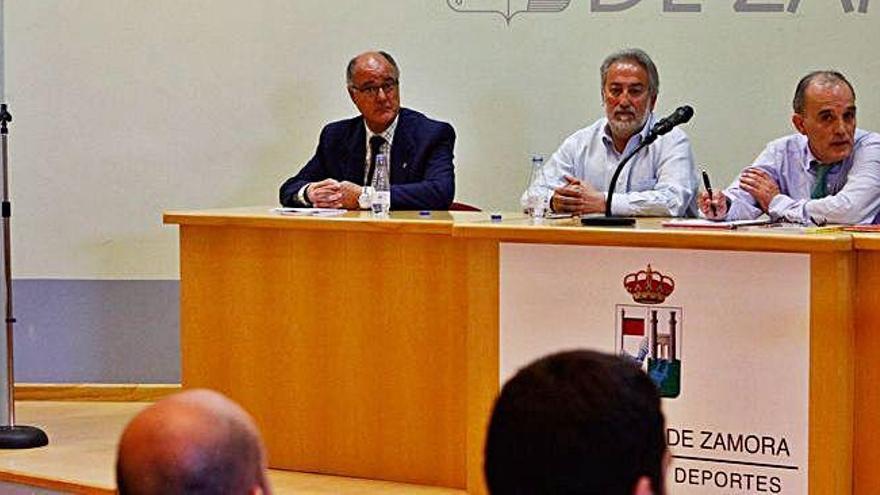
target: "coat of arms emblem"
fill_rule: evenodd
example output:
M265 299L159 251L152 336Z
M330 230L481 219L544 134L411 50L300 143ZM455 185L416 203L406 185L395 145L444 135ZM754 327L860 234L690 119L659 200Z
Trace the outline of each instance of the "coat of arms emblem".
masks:
M681 307L665 306L661 305L674 291L675 283L672 278L653 269L649 263L646 269L628 274L624 277L623 284L635 304L618 304L615 308L616 345L620 354L631 359L646 372L659 389L661 397L676 398L681 394L682 344L683 311Z

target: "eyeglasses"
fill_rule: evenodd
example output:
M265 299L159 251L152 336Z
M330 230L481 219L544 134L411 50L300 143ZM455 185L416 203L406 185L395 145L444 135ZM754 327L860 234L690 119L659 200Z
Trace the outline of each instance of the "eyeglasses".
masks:
M360 87L352 86L353 89L371 98L374 98L378 96L380 89L384 92L385 95L389 95L396 91L399 84L399 80L389 80L378 86L370 86Z

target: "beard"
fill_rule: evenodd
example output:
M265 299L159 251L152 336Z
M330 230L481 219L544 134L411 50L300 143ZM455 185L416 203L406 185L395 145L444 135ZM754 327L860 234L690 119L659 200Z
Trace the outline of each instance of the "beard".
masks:
M609 117L608 124L612 132L615 137L631 137L640 131L644 126L648 117L648 113L647 110L644 114L635 118L627 120L620 120L613 115Z

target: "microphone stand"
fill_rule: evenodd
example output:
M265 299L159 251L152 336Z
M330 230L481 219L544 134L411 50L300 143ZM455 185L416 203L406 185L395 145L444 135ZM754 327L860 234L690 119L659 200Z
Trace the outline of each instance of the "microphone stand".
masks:
M612 216L611 211L612 199L615 191L618 178L626 163L639 152L655 141L659 135L652 130L641 143L621 160L612 176L607 193L605 212L605 216L589 216L581 218L581 224L585 226L604 226L609 227L632 226L636 223L636 219L631 217L616 217Z
M0 449L23 449L41 447L48 444L48 437L43 431L36 427L15 425L14 385L13 328L15 321L13 314L13 297L11 262L11 241L10 237L11 205L9 200L8 173L8 124L13 120L5 103L0 105L0 147L2 147L2 174L3 178L2 193L2 209L3 251L6 299L5 306L6 341L7 361L6 392L8 424L0 424Z

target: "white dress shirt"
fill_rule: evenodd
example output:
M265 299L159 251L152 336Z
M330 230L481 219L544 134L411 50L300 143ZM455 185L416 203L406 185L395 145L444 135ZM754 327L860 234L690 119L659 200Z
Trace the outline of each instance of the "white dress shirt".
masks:
M688 137L681 129L676 128L641 151L628 162L619 176L612 202L612 214L616 216L662 216L667 217L692 216L696 213L695 194L699 182ZM614 148L607 118L602 118L590 126L580 130L568 137L546 163L540 186L551 199L554 189L565 184L564 175L570 175L588 183L598 191L607 192L611 178L622 157L640 144L654 123L654 117L652 113L641 131L630 138L623 153L618 153ZM528 191L522 197L524 205Z
M380 148L380 154L386 154L387 163L390 168L391 158L391 150L393 142L394 133L396 129L398 118L396 117L391 123L382 133L373 133L365 123L366 135L365 175L364 173L365 181L369 173L370 157L370 141L373 136L380 136L384 138L385 142ZM367 186L371 186L371 184L366 184ZM389 185L390 183L390 176L389 178Z

